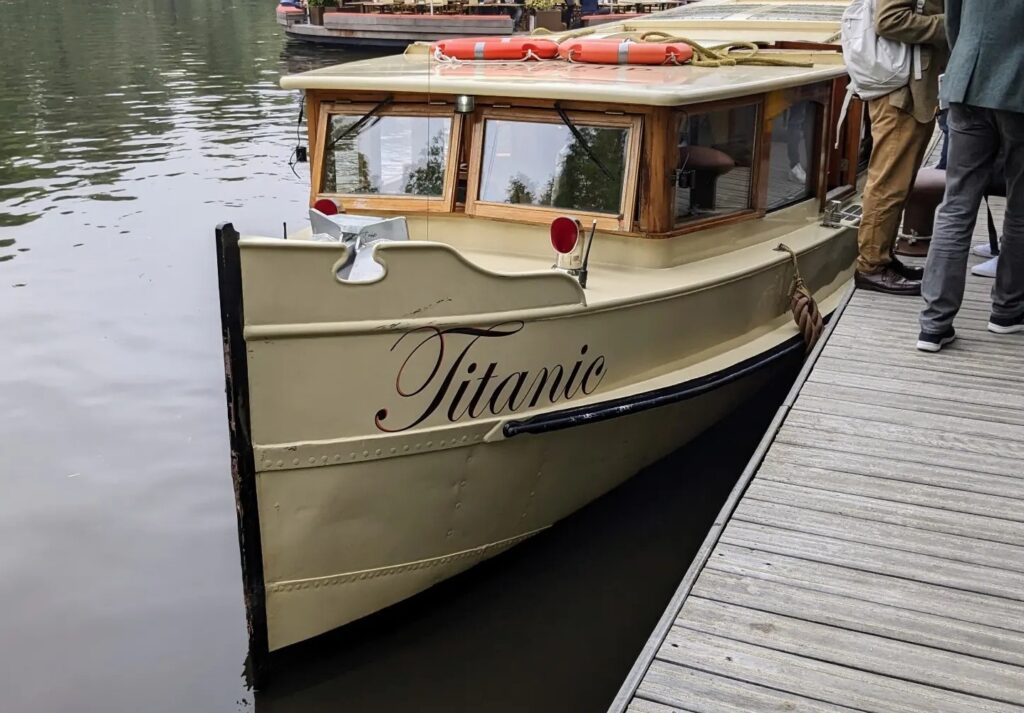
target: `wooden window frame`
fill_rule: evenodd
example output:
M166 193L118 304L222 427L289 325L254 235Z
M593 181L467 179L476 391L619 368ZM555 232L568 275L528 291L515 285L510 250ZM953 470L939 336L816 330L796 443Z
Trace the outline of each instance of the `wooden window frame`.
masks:
M832 95L830 101L830 117L827 128L828 146L827 188L834 198L841 198L855 193L858 180L858 168L861 138L861 127L866 115L866 104L857 97L851 99L843 127L836 127L834 117L838 117L844 100L849 81L847 77L841 77L832 81ZM841 139L840 145L836 148L837 139Z
M563 124L555 110L529 109L514 107L486 107L478 110L475 116L470 151L465 213L472 216L535 223L549 223L557 217L570 214L588 226L596 220L598 229L609 231L630 232L633 228L637 197L637 183L641 154L643 126L643 115L594 111L567 111L568 118L576 125L628 129L623 185L618 214L603 213L551 207L483 201L478 198L482 181L484 136L487 121L493 119L530 123Z
M339 115L361 117L378 105L371 103L356 103L322 102L318 111L317 146L310 184L315 187L315 199L328 198L339 202L345 211L368 211L442 213L452 212L454 207L463 118L450 104L438 105L419 103L389 105L378 112L377 116L421 117L447 117L451 120L445 168L443 193L439 196L389 195L327 192L322 189L325 174L327 131L331 115Z
M827 191L828 173L823 167L828 167L830 158L829 145L823 140L831 134L826 130L831 121L832 83L825 81L770 92L766 97L763 115L763 128L762 137L764 149L762 156L764 179L759 187L757 207L765 213L784 209L801 202L814 199L823 200ZM818 117L814 129L813 145L815 148L807 174L817 177L810 196L772 208L767 205L768 187L770 176L771 146L771 129L773 121L785 111L804 101L811 102L819 106Z
M674 145L678 147L678 136L682 126L683 117L754 106L757 110L754 125L755 132L751 173L751 195L750 206L727 213L693 219L679 223L675 214L675 191L679 186L673 186L670 204L670 220L673 226L667 236L673 237L727 224L758 218L764 215L764 210L758 207L757 200L763 180L762 175L766 169L763 159L765 133L764 129L765 103L766 95L759 94L699 104L685 105L676 107L674 113Z

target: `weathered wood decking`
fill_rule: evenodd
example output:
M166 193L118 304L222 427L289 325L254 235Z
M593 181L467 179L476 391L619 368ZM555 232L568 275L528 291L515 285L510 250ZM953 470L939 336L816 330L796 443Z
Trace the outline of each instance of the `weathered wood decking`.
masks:
M991 281L972 277L957 325L959 341L935 355L915 351L919 300L861 292L854 293L784 407L614 704L611 710L635 713L765 711L989 712L1024 711L1024 335L998 336L986 332Z

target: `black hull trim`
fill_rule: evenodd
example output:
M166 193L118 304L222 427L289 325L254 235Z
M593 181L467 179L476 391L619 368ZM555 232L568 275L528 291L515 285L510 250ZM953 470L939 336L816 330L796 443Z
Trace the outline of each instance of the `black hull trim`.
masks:
M216 233L220 305L225 366L225 388L227 400L232 476L236 500L237 520L249 641L249 655L245 666L250 685L258 689L264 685L267 673L268 641L262 556L256 486L256 473L251 435L249 388L247 356L243 335L244 314L239 243L240 235L229 222L217 226Z
M509 421L503 427L504 437L511 437L523 434L540 434L589 424L629 415L691 399L732 383L805 350L803 338L798 335L765 352L737 363L728 368L699 378L662 388L600 403L547 413L526 419Z

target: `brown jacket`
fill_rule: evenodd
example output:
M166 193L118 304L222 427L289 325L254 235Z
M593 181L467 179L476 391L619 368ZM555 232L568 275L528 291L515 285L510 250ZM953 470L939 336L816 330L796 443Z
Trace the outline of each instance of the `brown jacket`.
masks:
M933 120L938 106L938 76L944 70L949 54L945 28L944 0L924 0L922 13L917 13L918 0L877 0L874 20L876 32L879 36L913 45L920 45L922 79L915 79L916 64L912 64L910 84L890 94L889 100L891 104L913 115L918 122L925 123Z

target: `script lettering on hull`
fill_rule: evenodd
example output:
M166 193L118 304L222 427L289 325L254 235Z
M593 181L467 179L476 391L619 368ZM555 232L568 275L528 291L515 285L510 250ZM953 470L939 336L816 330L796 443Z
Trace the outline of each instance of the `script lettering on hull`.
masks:
M459 327L444 329L425 327L406 332L392 345L390 352L407 352L396 375L395 388L399 403L413 405L414 416L398 421L389 418L389 408L383 407L376 412L375 425L383 432L399 432L413 428L439 413L451 423L488 415L512 414L523 410L570 400L581 392L587 396L596 390L606 375L606 360L603 354L593 354L587 344L582 344L572 365L558 363L520 370L507 370L499 359L485 362L474 357L495 340L509 340L500 344L506 351L515 345L515 336L523 330L525 322L512 321L485 328Z

